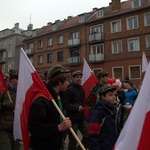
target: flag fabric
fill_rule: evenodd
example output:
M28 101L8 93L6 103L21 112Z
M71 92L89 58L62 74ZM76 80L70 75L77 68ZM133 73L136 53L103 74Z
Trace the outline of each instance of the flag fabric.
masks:
M150 128L150 87L149 89L150 81L149 75L150 73L150 64L148 64L148 67L144 78L143 81L139 94L135 103L124 127L115 145L115 146L114 150L150 150L150 144L149 140L150 132L149 126Z
M91 88L98 82L97 79L87 63L85 59L84 58L83 73L82 82L82 86L85 92L85 99L84 97L85 101L86 101L90 93ZM90 113L90 109L86 104L85 106L85 117L88 117Z
M19 74L17 90L17 95L15 108L14 125L14 138L17 139L23 140L24 150L29 150L29 143L30 135L28 131L27 123L30 107L32 103L37 97L42 96L50 100L52 100L53 99L51 95L48 91L38 74L28 58L23 49L21 49L20 54L20 55Z
M4 76L2 72L2 68L0 66L0 93L7 92L8 90L5 79L4 80Z
M148 61L144 52L143 51L142 58L142 73L145 72L146 72L148 65Z

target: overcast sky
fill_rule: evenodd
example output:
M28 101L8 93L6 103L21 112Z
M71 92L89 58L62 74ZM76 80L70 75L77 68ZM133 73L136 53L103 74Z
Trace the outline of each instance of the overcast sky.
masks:
M69 16L76 16L85 12L87 12L91 11L95 7L99 8L103 7L108 6L111 1L112 0L0 0L0 31L4 29L9 28L9 29L13 28L15 23L19 23L19 27L23 29L27 29L27 25L31 22L33 25L33 29L37 28L41 28L42 26L47 25L48 22L52 22L52 23L59 19L63 20ZM123 0L122 0L120 1L125 1Z

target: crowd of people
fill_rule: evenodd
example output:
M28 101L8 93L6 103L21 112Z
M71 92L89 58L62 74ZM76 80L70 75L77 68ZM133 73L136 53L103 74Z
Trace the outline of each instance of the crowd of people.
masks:
M29 150L63 150L64 146L64 142L67 136L69 140L68 146L68 150L81 150L81 147L70 130L71 127L77 135L79 130L82 136L81 141L85 149L92 150L112 150L119 135L137 98L138 91L130 80L126 78L125 82L120 82L119 86L115 86L108 84L109 73L103 70L98 72L97 77L98 81L96 85L91 88L89 96L86 100L84 99L85 93L82 87L81 83L83 74L80 70L77 70L71 74L69 70L66 70L62 65L56 65L51 67L48 72L44 73L39 73L39 75L61 111L63 112L66 117L62 118L52 102L46 98L41 96L36 98L33 102L30 108L28 120L28 130L30 134ZM19 150L19 140L15 141L13 137L13 125L14 113L16 98L17 87L18 77L18 72L15 70L10 70L9 77L6 81L10 95L10 98L7 92L0 94L0 150ZM90 104L89 105L91 109L90 116L85 119L84 110L85 101L87 101L86 105ZM70 78L72 80L70 83Z

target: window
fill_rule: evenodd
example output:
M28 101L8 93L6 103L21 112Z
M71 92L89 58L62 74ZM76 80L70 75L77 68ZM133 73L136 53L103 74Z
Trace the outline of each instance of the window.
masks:
M63 52L58 52L57 55L57 61L63 61Z
M70 51L70 56L73 57L79 57L80 55L80 49L74 49Z
M141 66L129 66L130 78L131 79L140 79L141 77L141 73L140 69L141 71Z
M86 16L82 15L80 16L79 17L79 23L81 23L85 21L85 17Z
M70 33L70 35L71 39L75 39L80 37L80 33L77 31L78 32L74 32Z
M55 24L53 24L52 27L52 31L55 31L57 29L57 25Z
M150 26L150 13L146 13L148 14L144 14L144 18L145 26Z
M104 52L104 48L103 44L100 44L96 45L92 45L91 48L91 54L99 54L97 53L103 54Z
M98 25L96 26L92 26L91 29L91 34L100 33L104 32L103 31L103 25Z
M121 22L122 21L119 20L111 22L111 31L112 33L121 32Z
M112 69L114 78L119 79L123 79L123 67L113 67Z
M33 64L33 57L29 57L30 62Z
M140 50L139 39L140 38L131 38L133 39L129 39L128 42L128 50L131 51L139 51Z
M8 51L8 58L12 57L12 50L10 48Z
M43 48L43 41L39 40L41 41L38 41L38 48Z
M53 62L52 61L52 53L48 53L50 54L47 54L47 63Z
M150 36L147 36L146 39L146 49L149 49L150 51Z
M48 38L47 41L47 46L52 46L53 44L53 38Z
M95 75L96 76L97 76L98 72L102 70L102 68L96 68L92 69Z
M9 39L9 43L11 46L12 42L12 38Z
M127 26L128 30L131 30L139 28L138 27L138 17L136 16L128 18L127 19Z
M132 0L132 8L140 7L141 5L141 0Z
M31 43L27 45L28 49L33 49L33 43Z
M43 62L43 57L44 56L40 55L38 57L38 64L42 64Z
M58 38L58 44L62 44L63 42L63 35L59 35Z
M112 54L122 53L122 41L114 41L116 42L112 42Z
M104 10L102 9L98 10L97 11L97 18L103 17L104 15Z

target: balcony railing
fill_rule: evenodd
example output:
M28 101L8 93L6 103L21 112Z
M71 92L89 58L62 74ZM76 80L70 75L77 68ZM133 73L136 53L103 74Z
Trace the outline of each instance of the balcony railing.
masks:
M104 54L90 54L89 57L89 61L94 61L92 62L96 61L95 62L99 61L103 61L104 59Z
M80 43L80 39L78 38L74 38L76 39L69 39L68 42L68 46L73 46L81 44Z
M25 52L27 55L32 55L33 53L33 48L28 48L30 49L26 49Z
M67 63L70 64L80 63L80 57L70 57L67 59Z
M103 41L104 39L104 33L102 31L101 33L97 33L91 34L89 36L89 42Z

